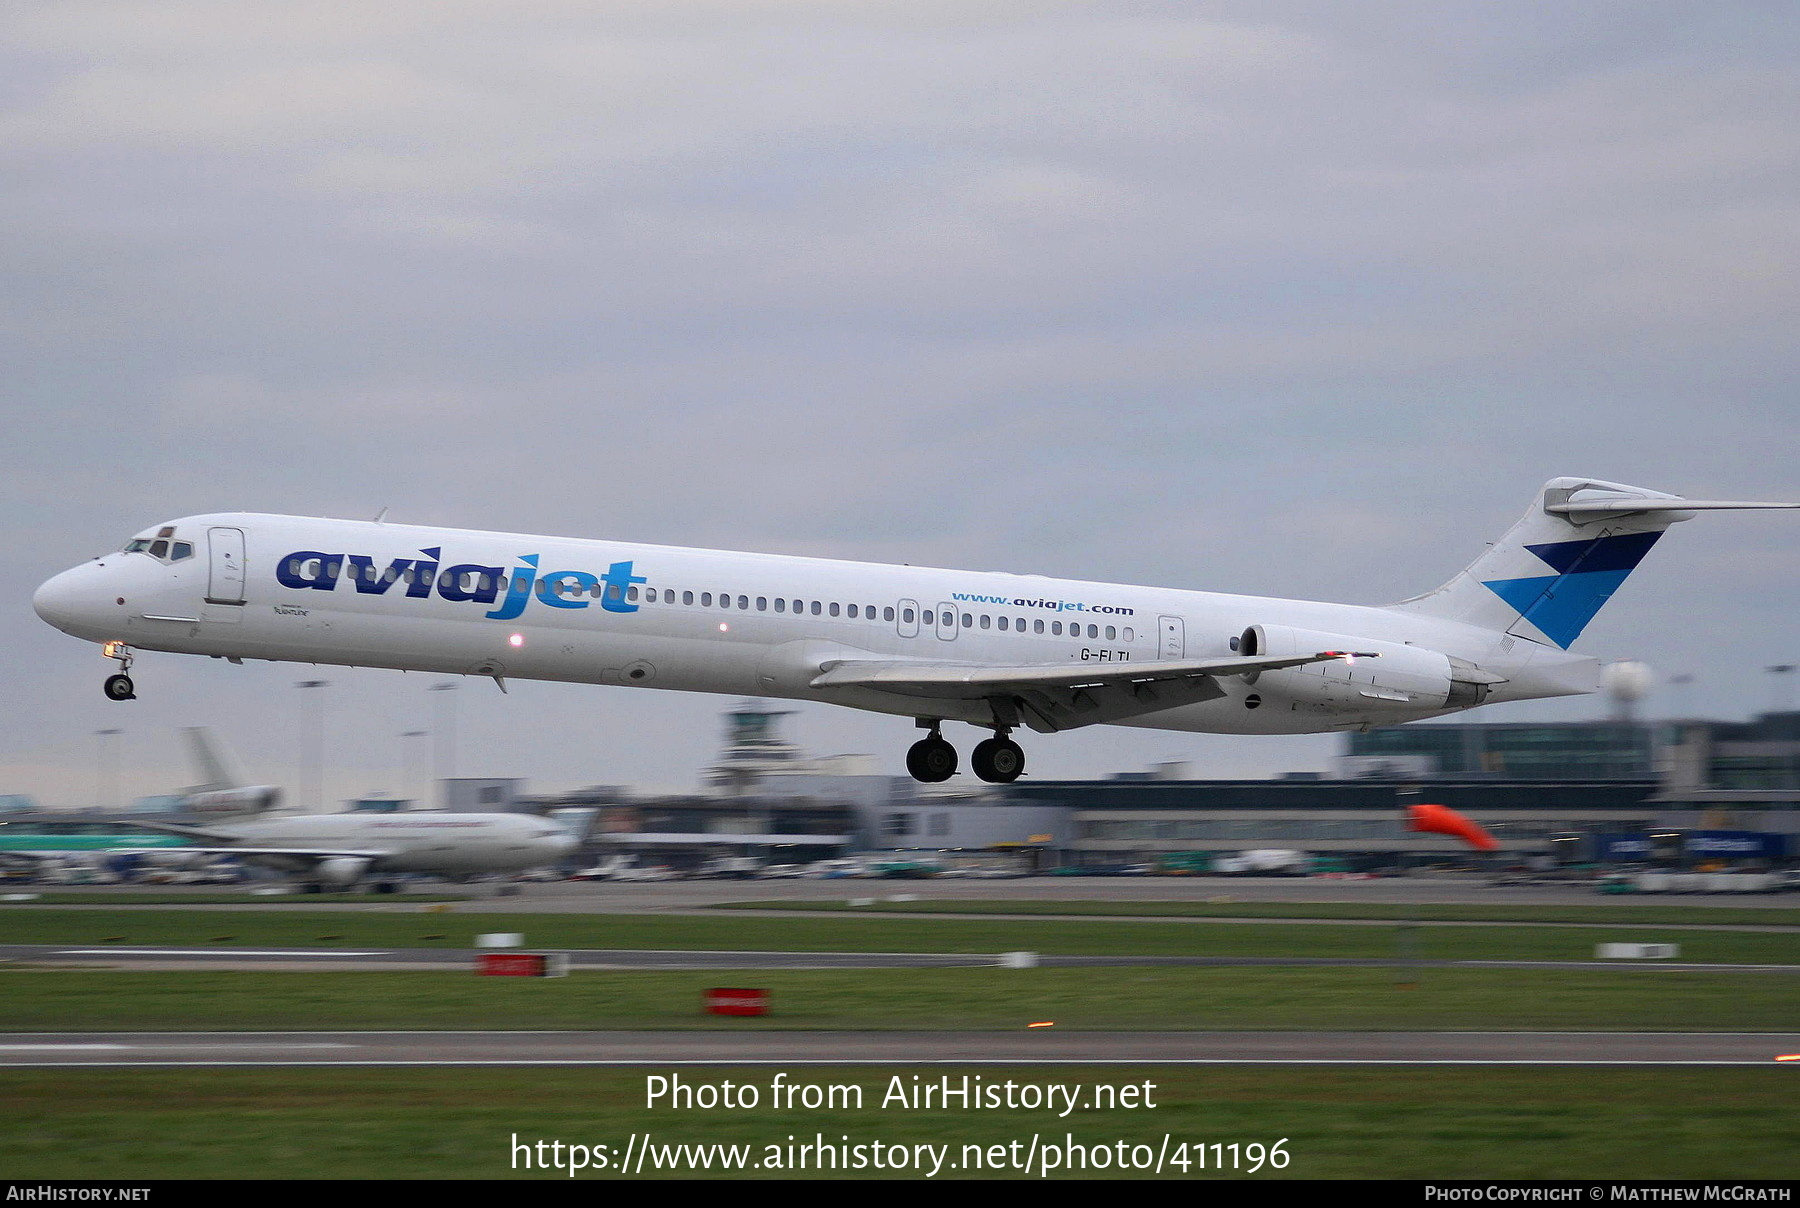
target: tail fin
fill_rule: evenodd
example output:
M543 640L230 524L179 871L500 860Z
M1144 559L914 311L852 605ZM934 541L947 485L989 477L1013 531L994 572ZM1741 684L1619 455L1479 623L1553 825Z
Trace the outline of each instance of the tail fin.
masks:
M1437 590L1392 606L1396 609L1471 624L1567 649L1670 525L1690 518L1699 510L1800 507L1795 504L1730 501L1690 501L1658 491L1581 478L1557 478L1548 482L1520 520L1472 564Z
M233 755L220 744L216 744L210 730L204 726L183 729L195 764L204 782L194 787L193 792L224 790L243 787L247 782Z

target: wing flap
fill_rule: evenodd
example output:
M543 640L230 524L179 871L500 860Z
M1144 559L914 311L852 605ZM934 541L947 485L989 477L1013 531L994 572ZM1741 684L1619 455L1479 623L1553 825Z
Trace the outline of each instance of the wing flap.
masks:
M870 689L928 700L988 701L999 725L1025 724L1042 734L1112 722L1216 699L1226 694L1218 678L1340 659L1354 652L1330 651L1298 656L1247 656L1158 662L992 666L968 664L848 660L827 664L811 682L813 687Z
M810 682L814 688L845 687L871 688L908 695L952 699L978 699L1015 692L1051 689L1072 689L1139 684L1246 674L1334 660L1353 652L1329 651L1306 655L1237 657L1133 663L1068 663L1002 666L927 662L886 662L846 660L830 664Z

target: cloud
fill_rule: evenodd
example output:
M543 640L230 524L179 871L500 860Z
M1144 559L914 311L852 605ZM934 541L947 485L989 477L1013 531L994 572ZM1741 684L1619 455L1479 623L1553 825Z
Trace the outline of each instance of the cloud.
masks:
M46 702L11 734L5 765L55 765L64 736L102 723L92 655L43 628L24 603L40 578L161 518L227 507L396 519L1362 601L1392 600L1442 582L1499 532L1546 477L1576 472L1702 495L1800 497L1790 457L1795 386L1795 45L1779 10L1752 5L1601 4L1525 15L1479 5L878 3L589 3L582 0L249 6L198 0L149 5L64 0L18 5L0 61L0 218L9 233L0 338L7 376L0 621L21 694ZM1679 529L1589 633L1596 651L1711 672L1714 709L1758 698L1757 666L1779 660L1793 583L1777 520L1731 517ZM690 777L722 701L540 686L480 707L493 752L561 781ZM289 721L281 667L224 678L210 661L164 660L139 716L205 722L207 708L279 734ZM1033 769L1106 770L1109 759L1216 749L1176 735L1034 746ZM369 672L345 679L341 708L372 734L386 710L417 710L413 682ZM891 722L819 709L817 745L899 751ZM581 742L589 718L619 749Z

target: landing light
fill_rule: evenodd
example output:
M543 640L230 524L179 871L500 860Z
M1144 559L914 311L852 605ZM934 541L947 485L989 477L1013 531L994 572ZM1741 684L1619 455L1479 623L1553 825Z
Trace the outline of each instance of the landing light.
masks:
M512 633L508 640L510 645L515 648L523 647L524 643L524 636L520 633Z
M720 632L729 632L729 624L721 622L718 627Z

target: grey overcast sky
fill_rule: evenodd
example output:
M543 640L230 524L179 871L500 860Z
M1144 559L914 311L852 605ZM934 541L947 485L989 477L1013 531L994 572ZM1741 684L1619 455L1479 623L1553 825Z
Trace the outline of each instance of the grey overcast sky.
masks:
M1114 2L395 0L246 5L237 0L13 0L0 18L4 402L0 790L76 807L103 797L95 731L119 727L125 798L192 783L174 728L214 725L258 779L294 785L308 706L297 680L325 678L329 799L398 786L403 733L434 725L426 676L144 655L137 703L104 701L98 650L43 626L28 604L36 583L164 518L222 508L327 515L771 551L1380 603L1436 586L1499 534L1550 476L1589 475L1702 497L1796 499L1800 28L1792 3ZM1747 717L1779 699L1769 665L1796 662L1796 516L1729 513L1678 527L1592 625L1577 650L1650 662L1664 681L1649 710ZM536 791L594 783L687 789L716 749L725 697L466 680L457 694L461 774L526 776ZM1200 775L1256 775L1326 766L1337 740L1224 738L1099 729L1027 742L1034 775L1094 775L1182 758ZM814 753L875 752L897 774L911 722L806 706L791 730ZM1585 700L1487 710L1494 720L1595 717L1604 705Z

